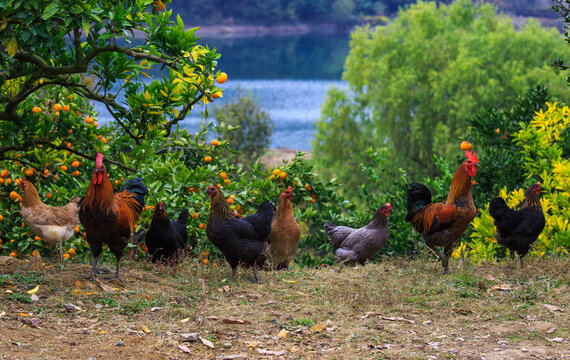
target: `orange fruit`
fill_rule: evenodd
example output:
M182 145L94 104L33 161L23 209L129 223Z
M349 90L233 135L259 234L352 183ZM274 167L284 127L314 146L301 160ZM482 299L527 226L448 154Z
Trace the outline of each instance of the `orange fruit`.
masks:
M5 183L6 185L10 185L12 183L12 179L11 178L7 178L6 180L5 178Z
M30 177L34 175L34 173L33 169L29 169L25 171L25 175L28 177Z
M72 175L77 177L78 175L79 177L80 173L78 170L76 170L72 172Z
M56 111L58 111L62 109L62 105L58 103L57 103L53 106L53 110Z
M35 106L32 108L32 112L35 114L36 114L42 110L40 107Z
M74 234L75 232L76 234L80 232L80 227L78 226L76 226L74 230Z
M46 192L46 198L49 199L53 196L52 195L49 191L47 194Z
M103 143L107 143L109 141L107 139L103 137L101 140Z
M74 253L76 253L74 248L70 248L68 251L68 254L72 256L76 254Z
M5 181L3 177L2 179L0 176L0 185L3 185Z
M63 256L64 259L69 259L70 257L71 256L67 253L64 253Z
M71 166L74 168L76 168L80 166L80 165L79 161L76 160L72 162Z
M222 179L227 179L227 174L224 172L222 172L219 174Z
M213 146L217 146L219 145L219 141L215 139L211 141L211 145Z
M227 186L228 185L232 182L228 179L225 179L224 182Z
M210 163L212 161L212 157L210 156L205 156L204 159L205 162Z
M157 11L161 11L165 9L165 6L161 0L156 0L153 2L154 10Z
M222 91L219 91L217 92L213 94L212 93L212 98L215 99L223 97Z
M198 219L199 215L198 213L194 212L193 214L193 218L196 219Z
M115 184L117 187L120 183L120 181L119 180L115 180Z
M279 176L279 175L281 172L281 170L279 169L274 169L273 172L272 172L275 177Z
M40 255L39 251L35 250L32 252L32 256Z
M314 204L316 200L314 197L312 200L311 198L311 203L313 203Z
M96 122L94 122L93 125L94 127L98 127L98 123Z
M472 179L472 183L471 181L472 185L476 185L477 183L477 181L473 180Z
M72 144L68 142L67 145L66 143L67 148L71 148Z
M203 223L202 222L199 226L199 228L203 230L204 229L206 229L206 225Z
M60 114L58 110L57 112L55 112L54 116L55 114L55 116L59 116Z
M12 251L9 255L9 256L14 257L18 256L17 255L16 251Z
M85 121L85 122L89 124L93 123L94 120L93 119L91 116L86 116Z
M4 170L3 169L1 173L0 171L0 177L4 178L8 176L9 175L9 171L5 169Z
M17 200L19 198L19 194L17 192L13 191L12 190L9 195L12 200Z
M219 188L221 188L221 184L219 184L215 185Z
M216 79L218 83L222 84L226 82L228 78L228 75L224 72L222 72Z
M496 131L497 134L500 134L500 128L497 128Z
M34 236L34 240L37 241L41 241L41 238L37 236Z
M48 169L44 169L43 171L44 175L48 175L49 174L49 170Z
M286 179L287 175L287 173L283 171L284 172L281 172L279 176L281 180L282 178L282 180Z
M63 111L68 112L70 109L69 104L68 106L67 104L63 106Z
M234 199L230 197L230 198L227 199L227 201L229 204L233 204L234 200Z
M305 187L307 191L311 191L312 189L312 187L308 184L306 184Z
M463 141L460 145L461 150L470 150L471 148L471 144L469 142L465 141Z
M209 260L208 262L208 259L204 259L202 260L204 264L208 264Z
M65 165L61 165L60 168L61 170L66 171L68 170L68 167Z
M0 214L0 221L4 220L3 219L3 215Z

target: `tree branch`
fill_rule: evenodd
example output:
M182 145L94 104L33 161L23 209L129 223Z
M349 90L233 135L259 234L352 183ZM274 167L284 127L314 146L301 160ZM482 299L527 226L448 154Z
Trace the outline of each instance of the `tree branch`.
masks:
M177 124L177 123L185 118L192 107L194 105L203 98L204 94L204 92L200 92L202 93L190 103L185 105L179 115L165 124L166 136L170 136L172 126Z

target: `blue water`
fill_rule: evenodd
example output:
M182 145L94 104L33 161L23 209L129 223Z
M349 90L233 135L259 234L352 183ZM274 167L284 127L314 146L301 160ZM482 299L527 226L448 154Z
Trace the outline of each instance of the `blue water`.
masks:
M215 100L214 105L221 105L235 97L239 91L249 92L265 111L269 113L274 126L270 148L287 148L299 150L311 150L311 143L314 133L314 124L320 116L321 107L328 89L332 86L345 89L349 86L341 78L344 61L348 53L348 35L310 34L293 36L267 36L250 38L224 39L201 39L211 47L215 47L222 55L217 68L229 74L229 80L221 86L224 90L222 98ZM194 133L200 128L201 120L198 107L181 124ZM99 119L103 124L111 120L105 108L98 104L94 104L99 114Z

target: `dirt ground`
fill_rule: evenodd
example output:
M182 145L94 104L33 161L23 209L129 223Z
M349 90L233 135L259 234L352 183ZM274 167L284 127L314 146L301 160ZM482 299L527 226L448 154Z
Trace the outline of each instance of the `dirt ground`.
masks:
M187 259L176 269L142 262L122 261L123 284L110 283L103 279L111 274L112 261L103 266L109 274L99 274L100 283L81 279L78 275L89 273L89 264L48 262L42 272L25 272L25 261L1 258L0 266L0 359L335 359L570 359L570 279L568 273L570 259L530 259L521 270L510 260L498 263L475 266L467 262L453 261L451 274L443 275L434 259L384 258L382 263L353 267L334 266L317 269L292 268L291 272L260 272L260 285L251 283L252 271L240 268L238 280L229 282L229 267L221 261L201 266L196 259Z

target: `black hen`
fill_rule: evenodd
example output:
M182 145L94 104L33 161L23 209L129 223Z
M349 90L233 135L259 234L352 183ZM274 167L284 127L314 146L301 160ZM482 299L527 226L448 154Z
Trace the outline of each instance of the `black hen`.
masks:
M498 243L506 247L512 252L516 252L519 256L521 263L523 258L528 252L542 231L545 226L545 218L542 209L539 197L541 190L541 184L538 182L527 189L525 193L525 199L520 209L515 211L509 208L506 203L502 198L494 198L489 205L489 211L494 220L497 230L496 238Z
M259 284L259 279L257 271L257 267L263 265L266 259L264 251L269 241L270 228L273 217L273 206L267 202L262 203L257 213L242 219L236 218L232 213L226 200L222 193L217 187L210 185L206 191L210 197L211 201L211 208L207 230L207 234L208 238L215 246L221 250L232 269L232 273L231 277L233 280L238 265L247 266L252 266L254 271L255 281Z
M182 211L176 221L170 221L164 207L163 203L159 202L156 206L150 227L145 238L145 242L152 262L173 262L177 260L182 253L186 245L188 237L187 223L189 216L189 211L186 209Z

